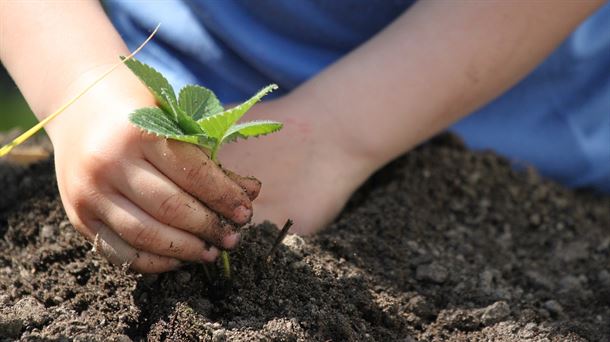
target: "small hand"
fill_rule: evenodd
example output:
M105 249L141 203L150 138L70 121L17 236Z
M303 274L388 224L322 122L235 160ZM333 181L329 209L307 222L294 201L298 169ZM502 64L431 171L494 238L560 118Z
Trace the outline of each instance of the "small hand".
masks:
M142 131L128 123L127 114L138 107L155 105L146 90L136 87L120 94L101 87L88 95L88 99L71 108L53 123L49 130L55 149L55 159L58 182L63 203L70 220L79 231L94 244L94 248L115 263L129 263L134 270L141 272L164 272L178 267L182 261L211 262L219 255L218 248L231 249L239 242L234 225L242 225L250 221L252 214L252 202L261 187L259 182L230 173L230 177L198 147L180 142L158 138Z
M268 220L281 227L288 218L294 220L294 226L289 232L303 234L312 234L327 226L339 213L351 195L368 177L377 167L370 159L357 153L342 140L340 128L332 125L320 118L321 113L309 112L306 107L297 103L289 95L277 100L264 102L255 106L248 114L250 119L270 119L282 122L285 126L281 131L260 139L253 139L225 145L218 156L224 165L244 175L254 174L263 184L260 194L255 203L255 215L253 221L258 223Z

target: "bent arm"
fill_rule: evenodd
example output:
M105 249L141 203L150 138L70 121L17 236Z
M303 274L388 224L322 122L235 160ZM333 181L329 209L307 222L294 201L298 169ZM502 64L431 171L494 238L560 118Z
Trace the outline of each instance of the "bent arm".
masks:
M357 153L373 160L377 168L498 96L524 77L557 47L585 18L602 5L605 1L537 1L533 2L499 1L455 1L429 0L420 1L383 31L289 95L295 103L307 107L318 119L326 122L325 126L338 131L334 133Z

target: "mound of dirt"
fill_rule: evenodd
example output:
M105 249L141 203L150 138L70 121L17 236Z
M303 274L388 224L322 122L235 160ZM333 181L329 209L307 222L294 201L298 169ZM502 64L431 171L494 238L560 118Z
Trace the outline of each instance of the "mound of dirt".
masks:
M66 338L84 341L191 341L196 340L229 341L277 340L282 341L464 341L483 340L506 341L609 341L610 333L610 199L585 192L575 192L540 178L532 169L516 173L507 161L493 154L468 152L452 137L445 136L406 155L380 171L355 194L339 218L319 236L304 238L288 235L270 263L264 261L278 230L267 224L244 230L242 244L232 255L235 278L231 288L209 287L201 265L190 265L176 272L144 277L111 265L92 252L90 244L80 237L67 220L58 197L51 161L20 169L0 164L0 185L3 189L0 204L0 337L9 340L61 340Z

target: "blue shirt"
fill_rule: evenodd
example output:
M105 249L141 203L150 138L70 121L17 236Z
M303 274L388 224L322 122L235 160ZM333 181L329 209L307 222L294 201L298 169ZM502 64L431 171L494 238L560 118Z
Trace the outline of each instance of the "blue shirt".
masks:
M236 102L245 99L268 83L277 83L285 91L291 90L374 35L407 9L414 0L256 0L209 1L205 0L176 0L143 2L110 0L105 2L111 19L131 49L138 46L158 22L163 23L159 35L139 54L139 59L154 66L167 75L173 85L178 88L187 83L199 83L213 89L224 102ZM526 78L500 97L456 124L451 129L461 135L469 147L476 149L491 149L520 163L533 164L543 174L570 186L595 188L610 193L610 2L592 15L571 34L562 45Z

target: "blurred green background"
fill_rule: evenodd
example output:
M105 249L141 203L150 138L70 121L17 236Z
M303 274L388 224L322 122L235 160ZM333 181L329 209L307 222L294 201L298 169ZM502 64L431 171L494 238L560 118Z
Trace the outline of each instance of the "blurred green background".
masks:
M16 86L4 68L0 66L0 132L4 132L16 128L24 130L34 125L37 121Z

